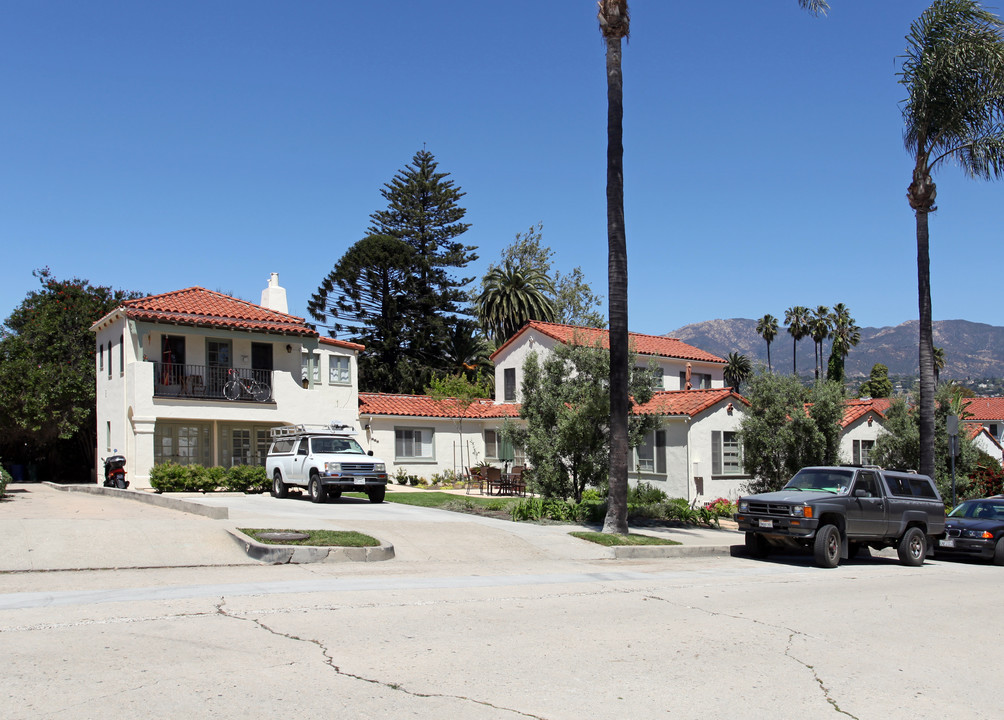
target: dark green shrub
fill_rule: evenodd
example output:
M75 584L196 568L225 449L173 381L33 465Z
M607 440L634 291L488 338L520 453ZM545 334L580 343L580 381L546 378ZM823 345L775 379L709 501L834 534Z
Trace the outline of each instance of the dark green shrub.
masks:
M0 464L0 499L5 495L6 488L8 484L12 479L12 477L8 471Z
M225 478L221 484L229 491L257 494L263 493L271 487L264 466L237 465L230 468L225 473ZM218 469L222 471L223 467Z
M229 469L217 466L207 468L197 464L184 466L171 462L156 465L151 471L150 476L151 485L159 492L204 492L227 491L251 493L262 493L270 487L263 466L235 466Z
M227 470L221 466L206 467L198 466L190 466L193 478L203 492L214 492L227 486Z
M192 478L188 466L183 466L170 461L154 466L150 472L150 481L153 488L160 492L175 492L192 491Z
M510 512L513 521L538 521L546 519L561 522L578 522L580 510L576 504L567 501L554 498L525 498L516 503L511 507Z
M665 502L668 498L665 492L647 483L641 482L636 485L629 487L627 499L628 504L645 505Z

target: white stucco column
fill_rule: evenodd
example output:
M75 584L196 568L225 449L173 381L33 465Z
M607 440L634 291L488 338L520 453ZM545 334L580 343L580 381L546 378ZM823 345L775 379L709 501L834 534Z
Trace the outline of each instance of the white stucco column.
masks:
M130 424L131 436L131 451L127 459L129 464L126 468L131 489L151 489L150 478L150 471L155 462L154 447L154 435L157 418L133 417Z

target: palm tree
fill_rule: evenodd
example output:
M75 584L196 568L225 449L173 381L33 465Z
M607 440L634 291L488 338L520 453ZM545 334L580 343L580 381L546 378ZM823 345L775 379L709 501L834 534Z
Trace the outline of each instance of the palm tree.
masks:
M494 378L491 361L489 359L492 349L481 333L478 323L470 319L460 317L449 330L444 349L444 359L450 373L462 373L472 382L479 374L492 385Z
M826 306L819 305L812 313L812 317L808 320L808 326L809 334L814 342L814 350L816 358L815 369L815 380L819 380L823 360L823 342L829 336L831 328L831 322L830 309Z
M537 269L517 267L511 260L506 260L501 267L494 268L483 278L484 288L476 301L477 314L486 333L497 343L502 344L530 320L553 321L555 314L554 306L550 298L555 291L549 278Z
M839 358L839 378L835 377L830 379L842 379L844 360L849 353L851 347L856 346L860 341L861 336L859 327L851 316L848 308L842 303L838 303L834 306L831 318L833 326L829 336L832 340L831 357Z
M627 294L627 261L623 193L623 82L621 66L621 40L628 38L630 21L627 0L598 0L598 21L606 46L607 97L608 101L607 128L607 186L608 288L610 365L610 473L607 514L604 521L603 532L623 534L628 533L627 512L627 477L629 393L628 305Z
M772 373L770 353L770 347L771 343L777 335L779 328L777 318L770 314L765 314L757 323L756 330L757 334L765 340L767 347L768 371Z
M793 374L797 376L797 342L808 335L808 324L810 313L809 308L802 306L792 306L785 311L785 323L788 332L791 336L793 340Z
M736 352L731 352L727 357L726 363L723 374L726 385L730 387L736 392L740 392L741 385L749 379L752 374L752 365L749 358Z
M598 22L605 44L608 110L607 119L607 188L608 290L610 364L610 478L608 494L608 509L603 528L605 533L627 534L627 458L628 454L629 372L627 276L627 261L623 193L623 81L621 63L621 40L629 37L630 18L627 0L598 0ZM799 5L814 14L825 13L829 6L825 0L799 0Z
M918 269L920 404L920 472L933 477L935 466L934 448L935 426L935 378L931 298L928 214L935 210L936 187L931 175L943 161L955 161L969 177L998 180L1004 172L1004 41L1001 21L973 0L935 0L911 26L899 81L909 93L901 108L905 124L904 142L915 163L907 195L910 206L915 211Z

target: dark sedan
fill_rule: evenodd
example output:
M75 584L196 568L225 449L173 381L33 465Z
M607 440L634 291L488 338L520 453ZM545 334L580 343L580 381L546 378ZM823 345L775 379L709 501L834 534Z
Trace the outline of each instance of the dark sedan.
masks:
M986 499L965 501L958 506L948 515L945 525L945 536L938 540L936 550L938 556L968 557L990 559L997 565L1004 565L1004 498L990 498Z

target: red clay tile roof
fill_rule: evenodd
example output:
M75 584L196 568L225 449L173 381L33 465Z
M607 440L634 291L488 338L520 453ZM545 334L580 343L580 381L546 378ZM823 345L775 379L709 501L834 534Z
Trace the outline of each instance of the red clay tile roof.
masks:
M844 405L844 414L840 424L845 428L870 412L874 411L880 418L885 419L885 415L892 403L892 400L887 398L875 398L873 399L863 399L859 400L853 399L845 400Z
M980 397L968 399L964 409L973 416L967 419L971 421L976 420L987 421L998 420L1004 420L1004 397Z
M978 436L985 431L989 434L985 427L980 422L962 422L963 428L967 434L969 440L973 440Z
M644 415L679 416L685 415L693 417L719 403L728 400L748 406L750 401L728 388L723 389L699 389L655 392L650 402L634 407L633 414Z
M726 360L674 338L633 333L629 333L629 341L634 352L640 355L669 357L713 363L725 364ZM534 321L530 321L491 355L491 360L529 329L534 329L562 343L575 343L585 345L594 345L598 343L605 348L609 348L609 330Z
M336 347L345 348L360 351L364 350L365 346L360 344L328 337L322 337L319 337L319 343Z
M360 392L359 397L359 410L361 415L373 415L448 418L458 418L458 408L455 399L449 398L438 401L429 396ZM634 414L683 415L694 416L720 402L731 399L735 402L750 405L746 399L728 389L713 389L711 390L663 391L654 393L653 398L647 403L634 409ZM520 403L496 403L489 399L477 399L462 414L463 419L496 419L519 416Z
M971 441L975 441L976 438L982 434L999 450L1004 450L1004 448L991 431L979 422L963 422L964 429Z
M191 287L182 290L126 301L121 304L128 318L147 321L171 323L181 325L234 329L313 337L317 337L318 333L307 325L303 318L282 313L233 297L199 287Z
M489 399L477 399L465 410L461 410L455 399L434 400L432 396L376 393L367 393L359 392L359 411L361 415L376 415L447 418L482 419L512 417L517 417L520 405L512 403L498 404Z

